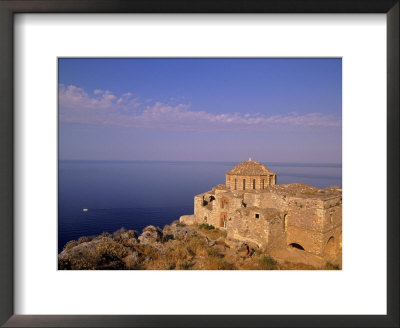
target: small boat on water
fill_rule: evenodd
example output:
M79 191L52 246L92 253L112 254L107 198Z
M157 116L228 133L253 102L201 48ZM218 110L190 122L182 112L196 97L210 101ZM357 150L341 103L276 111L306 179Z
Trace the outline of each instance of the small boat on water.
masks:
M83 212L87 212L88 210L89 209L85 208L84 207Z

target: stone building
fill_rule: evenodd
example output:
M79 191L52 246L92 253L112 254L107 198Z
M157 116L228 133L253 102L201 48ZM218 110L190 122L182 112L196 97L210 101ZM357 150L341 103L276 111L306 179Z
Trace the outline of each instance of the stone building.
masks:
M226 173L226 185L218 185L211 190L194 197L194 214L182 216L179 221L188 224L197 224L206 223L225 230L229 239L252 243L264 249L278 249L291 246L322 257L334 257L341 252L342 228L342 193L340 189L334 188L321 189L300 183L276 185L276 174L260 163L250 160L239 164Z

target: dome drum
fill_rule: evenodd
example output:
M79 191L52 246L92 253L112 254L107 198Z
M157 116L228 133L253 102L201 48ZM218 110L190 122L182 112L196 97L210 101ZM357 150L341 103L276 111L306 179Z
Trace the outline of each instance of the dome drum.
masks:
M267 167L260 163L249 159L248 161L240 163L231 170L226 173L226 187L232 190L261 190L266 188L271 185L276 185L276 173L270 171Z

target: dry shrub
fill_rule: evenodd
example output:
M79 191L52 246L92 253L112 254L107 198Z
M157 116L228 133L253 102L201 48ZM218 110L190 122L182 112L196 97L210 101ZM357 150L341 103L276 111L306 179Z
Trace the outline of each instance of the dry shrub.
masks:
M279 269L282 270L316 270L316 267L313 266L308 264L300 263L294 263L286 261L280 264L279 265Z
M202 233L204 234L211 239L215 240L221 237L226 238L227 234L228 233L217 228L216 229L206 230L207 229L202 229Z
M131 248L135 248L136 245L137 247L138 242L133 238L129 239L122 239L120 242L123 246Z
M140 248L141 256L144 258L149 257L153 260L158 259L159 255L160 255L158 251L153 247L150 245L145 245L141 247Z
M208 251L209 255L207 259L205 264L204 269L209 270L234 270L236 269L235 264L232 263L226 259L223 255L218 253L215 249L211 248Z
M308 191L304 191L303 194L306 195L316 195L317 193L317 191L312 191L306 190Z
M82 236L84 237L80 237L77 242L79 244L81 244L85 242L89 242L90 241L88 237Z
M176 263L176 268L179 270L189 270L191 266L191 264L188 260L184 259L180 260Z
M124 262L126 268L131 270L135 268L137 263L136 264L136 260L135 262L131 257L128 256L123 259L123 263Z
M72 241L67 242L65 246L64 245L64 250L69 250L78 245L78 242L74 240L70 240Z
M212 248L209 248L207 252L209 257L218 257L219 255L216 249Z
M100 256L102 259L107 260L120 260L129 254L128 253L128 252L125 247L124 247L120 244L119 244L114 241L109 241L109 240L101 243L97 246L96 251L99 257Z
M218 270L234 270L235 268L234 264L230 263L224 259L219 259L218 262Z
M131 254L128 255L121 260L124 262L126 270L127 269L134 269L136 268L138 264L138 260L137 257L136 257Z
M100 260L100 258L96 251L93 249L88 249L83 249L79 254L79 256L75 256L70 259L71 269L74 270L95 270Z
M113 239L116 241L120 241L121 239L121 234L125 233L126 231L124 227L121 228L113 233Z
M94 238L94 240L100 240L104 238L111 238L111 234L107 232L103 232L102 234Z
M206 257L208 256L208 249L209 249L205 244L205 243L203 244L196 249L196 257L201 257L199 256Z
M218 270L219 268L220 259L217 257L208 257L206 261L205 268L207 270Z
M245 261L241 260L236 263L236 265L237 269L242 270L258 270L260 269L256 262L254 261Z
M163 258L163 259L154 260L146 264L146 269L151 270L172 270L176 268L176 264L174 262L170 261L167 259Z
M206 249L205 241L196 236L191 236L188 243L188 249L195 255L202 255L206 254L206 252L205 247Z
M129 238L136 238L138 234L137 233L137 232L133 230L129 230L127 231Z
M187 250L186 252L186 247L180 243L174 243L172 246L167 249L166 250L165 256L171 261L175 262L175 263L179 261L180 260L185 259L188 255Z

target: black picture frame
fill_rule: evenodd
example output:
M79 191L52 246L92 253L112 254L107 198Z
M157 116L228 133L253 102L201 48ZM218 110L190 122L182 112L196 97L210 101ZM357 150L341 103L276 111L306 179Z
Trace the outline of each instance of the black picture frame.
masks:
M0 0L0 235L0 323L6 327L156 327L160 326L193 327L204 326L261 327L399 327L399 151L399 13L400 9L399 0L217 0L57 0L26 0ZM301 315L284 316L280 315L232 316L215 315L211 316L203 315L190 316L186 315L163 315L157 316L123 315L112 316L92 315L14 315L13 228L14 184L13 103L13 18L15 13L385 13L387 17L387 243L387 315Z

